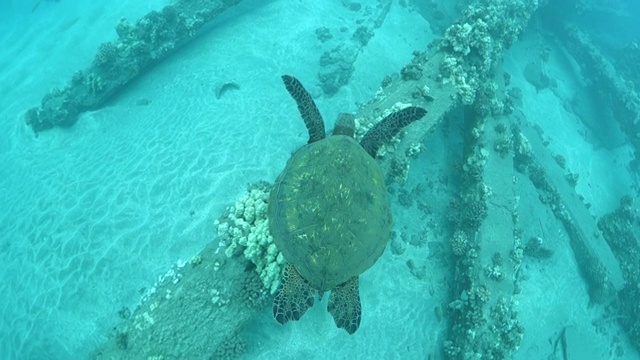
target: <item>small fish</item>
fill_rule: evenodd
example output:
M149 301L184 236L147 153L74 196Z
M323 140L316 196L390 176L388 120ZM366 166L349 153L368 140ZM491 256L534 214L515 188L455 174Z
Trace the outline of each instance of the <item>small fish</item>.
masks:
M216 99L220 99L227 91L234 90L240 90L240 85L234 82L226 82L216 87L215 92Z

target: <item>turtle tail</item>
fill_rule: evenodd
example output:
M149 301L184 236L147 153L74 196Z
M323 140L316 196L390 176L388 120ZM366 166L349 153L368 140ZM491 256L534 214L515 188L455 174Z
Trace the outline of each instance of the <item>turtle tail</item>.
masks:
M290 75L283 75L282 78L287 90L296 102L300 114L304 121L309 133L309 137L308 144L325 138L325 129L323 119L313 99L306 89L303 86L298 79Z
M395 112L389 115L375 125L366 133L361 141L361 145L371 156L375 158L378 150L383 144L391 140L398 132L411 123L423 117L428 112L424 108L417 106L411 106Z

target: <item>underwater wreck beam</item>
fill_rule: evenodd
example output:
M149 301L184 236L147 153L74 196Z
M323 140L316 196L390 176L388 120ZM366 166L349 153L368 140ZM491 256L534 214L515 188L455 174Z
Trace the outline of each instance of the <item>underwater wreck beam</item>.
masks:
M43 97L40 105L27 110L24 119L36 134L55 127L69 127L75 124L81 112L98 108L135 78L152 68L156 64L164 59L183 44L197 36L198 31L218 15L230 7L237 4L242 0L200 0L194 1L178 0L172 5L167 5L160 11L151 11L132 25L124 18L114 27L119 39L101 44L90 67L84 70L78 70L72 77L68 85L61 89L55 88Z
M640 115L640 96L619 73L614 66L591 41L587 34L579 30L575 25L567 24L561 34L557 34L576 61L582 67L582 74L592 83L598 94L608 102L612 111L622 130L626 135L634 150L634 162L637 169L640 165Z
M511 148L488 148L485 144L496 144L510 138L506 124L512 121L509 116L490 118L478 112L482 107L473 106L474 111L468 111L465 121L465 151L462 168L462 187L451 208L454 232L449 240L455 263L455 278L449 292L452 296L449 303L450 324L444 345L444 353L448 359L477 358L506 359L518 349L524 334L524 329L517 316L517 302L513 295L518 294L517 275L522 257L521 238L517 213L519 198L514 180L516 176ZM489 121L500 124L492 129L482 130Z
M620 302L618 306L619 316L618 321L629 337L631 343L640 350L640 305L640 262L640 239L637 234L640 234L640 225L637 206L635 206L632 196L625 196L620 201L619 207L614 211L603 216L598 221L598 225L606 240L620 264L625 282L624 287L618 294Z
M481 0L467 7L458 21L447 29L442 40L432 42L426 51L415 51L413 60L400 70L400 75L389 76L383 80L382 89L368 102L361 107L356 115L359 120L364 120L365 126L381 119L378 115L408 102L425 107L429 110L429 116L407 127L401 142L396 145L394 151L388 153L383 157L381 166L390 179L402 182L408 173L409 158L422 150L421 144L428 135L435 124L441 121L448 112L460 103L467 104L474 103L477 90L487 81L493 81L495 67L501 61L503 54L517 39L538 7L538 0L509 1L491 0Z
M206 359L220 352L230 357L237 356L242 346L238 345L237 334L252 317L265 310L265 306L258 301L250 305L252 298L259 299L268 289L257 290L248 279L256 276L257 265L246 267L247 260L241 251L225 261L223 251L217 254L218 242L212 242L191 262L196 266L185 266L182 271L202 274L184 274L178 283L170 281L149 296L138 309L115 330L108 342L96 350L96 359L106 359L115 354L122 356L135 355L131 358L171 356L181 349L198 349L197 353L186 353L194 359ZM477 89L482 83L493 80L493 71L502 56L502 52L514 42L538 6L538 1L511 2L499 0L481 0L468 8L458 22L450 27L442 41L433 43L424 51L416 52L414 59L401 70L399 75L385 79L383 87L373 99L362 106L356 115L358 119L373 122L379 114L401 103L412 101L429 109L429 115L406 130L402 141L397 144L394 152L387 152L381 161L383 170L397 180L402 180L406 174L412 150L426 138L435 125L452 109L462 103L469 104L474 102ZM209 283L215 279L226 279L224 283ZM173 328L179 329L177 338L172 337ZM210 323L212 318L220 324L217 328ZM212 276L211 269L218 272Z
M587 285L590 299L593 303L602 304L612 300L616 292L624 287L623 273L611 249L600 237L597 224L584 202L571 183L567 180L563 168L541 164L554 164L554 156L547 149L537 131L531 126L522 121L520 126L514 130L514 137L519 148L529 148L529 152L517 154L516 166L527 175L539 194L540 199L546 204L565 230L578 267Z
M137 308L130 313L125 308L118 313L124 319L107 334L108 340L96 348L88 358L94 360L127 359L231 359L240 356L246 347L245 342L238 334L246 323L267 305L266 291L255 272L246 271L247 262L227 259L223 251L219 251L218 243L211 242L197 255L188 261L176 264L148 291Z

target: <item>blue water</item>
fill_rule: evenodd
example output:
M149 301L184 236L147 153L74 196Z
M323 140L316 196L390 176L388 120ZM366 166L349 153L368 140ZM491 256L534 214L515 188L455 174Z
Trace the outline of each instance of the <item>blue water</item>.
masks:
M378 1L306 2L246 0L214 21L207 31L128 85L101 107L82 113L73 127L35 133L24 123L24 111L37 105L52 87L63 88L77 70L89 67L100 43L116 39L114 28L122 16L132 21L167 4L163 1L0 1L0 228L0 359L82 359L106 341L110 329L120 322L117 312L124 307L134 309L143 294L176 262L189 259L215 238L214 221L245 192L247 183L275 179L294 150L306 142L306 130L280 81L280 74L291 73L304 81L330 127L339 112L351 111L374 97L384 76L398 71L411 60L413 50L422 50L459 16L453 3L430 6L419 0L394 1L371 40L357 52L352 74L329 95L319 78L322 53L347 39ZM587 199L594 217L613 211L624 194L638 198L637 173L627 133L617 123L608 103L594 94L583 108L575 99L590 74L581 74L574 60L554 38L553 31L562 31L554 21L570 19L588 34L630 88L640 89L640 29L637 25L640 5L631 1L584 1L550 5L538 12L513 48L507 51L499 74L508 71L523 94L522 111L550 137L552 152L565 155L569 167L581 175L576 191ZM288 334L286 346L266 327L256 330L249 357L258 357L262 350L298 358L389 358L399 344L406 359L440 358L446 325L435 320L429 292L447 293L446 287L434 273L418 278L405 266L409 260L423 267L429 260L426 242L414 244L407 240L407 252L398 256L388 250L361 287L363 302L370 298L368 323L380 339L368 339L381 348L374 354L361 352L366 343L350 346L348 341L311 343L314 337ZM585 335L597 332L591 322L602 312L589 306L576 266L565 276L562 260L545 265L532 262L527 270L533 280L526 283L521 312L524 323L535 324L539 320L556 333L538 332L533 324L514 358L546 357L554 351L549 339L556 339L563 326L585 327ZM428 184L423 174L448 168L453 161L445 147L460 141L459 125L437 130L424 145L438 147L414 159L406 190ZM593 340L599 350L610 350L609 359L632 359L637 353L614 321ZM544 48L550 48L551 56L546 66L558 87L537 90L523 75L526 64ZM417 204L407 210L394 194L395 232L424 235L424 225L416 220ZM412 324L375 322L405 307L415 314ZM567 323L555 323L553 304L561 304ZM567 291L553 290L554 298L543 295L542 286L567 286ZM443 232L428 230L429 241L447 241ZM333 37L323 43L317 34L319 27L329 29ZM239 85L217 97L216 88L231 82ZM567 242L556 241L557 253L567 252ZM553 121L567 115L569 103L575 110L568 121ZM582 291L573 305L566 302L573 292ZM594 108L604 112L603 120L592 118ZM329 320L326 331L337 331ZM605 352L597 352L592 359L601 359ZM451 192L444 184L438 191ZM555 224L545 231L557 232ZM326 349L321 354L308 349Z

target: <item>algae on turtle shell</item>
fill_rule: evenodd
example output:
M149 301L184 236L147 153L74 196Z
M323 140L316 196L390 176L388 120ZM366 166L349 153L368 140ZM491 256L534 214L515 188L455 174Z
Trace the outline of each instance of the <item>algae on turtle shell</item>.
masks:
M273 308L273 316L280 324L299 319L313 305L316 291L322 296L325 291L331 291L328 308L337 326L352 334L359 328L361 317L358 276L372 266L383 252L391 234L392 217L383 174L375 159L378 149L407 125L423 117L427 113L423 108L411 106L390 114L366 133L359 144L353 137L355 125L353 116L340 116L332 135L325 137L324 122L311 96L295 77L284 75L283 80L288 91L295 100L309 133L309 143L295 152L278 178L270 194L268 205L269 229L276 245L287 261L282 282L275 296Z

